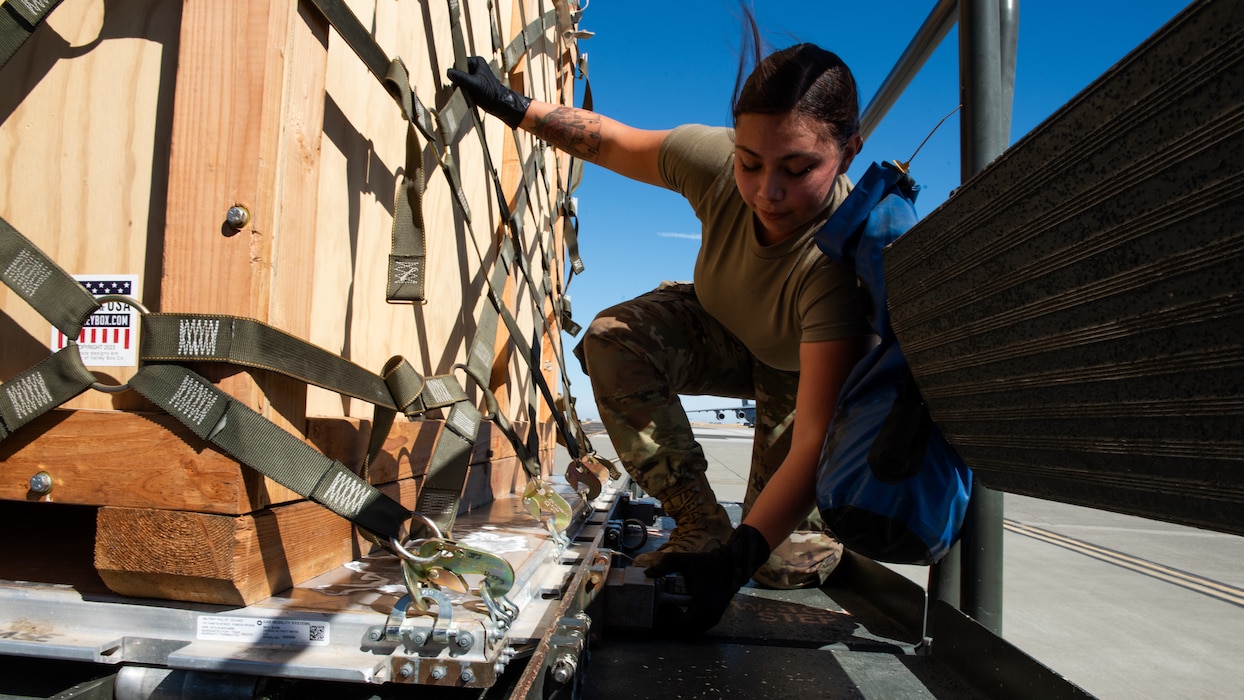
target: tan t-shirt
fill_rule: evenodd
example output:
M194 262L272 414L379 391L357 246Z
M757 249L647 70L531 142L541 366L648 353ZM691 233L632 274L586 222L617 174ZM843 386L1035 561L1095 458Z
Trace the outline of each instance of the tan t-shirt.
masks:
M702 306L739 338L760 361L779 370L799 370L799 344L867 335L872 332L864 317L854 272L828 259L815 245L812 235L849 193L850 181L844 176L839 177L822 213L817 215L807 230L771 247L758 244L755 219L738 192L733 176L734 132L730 128L689 125L675 128L660 145L659 168L665 183L688 200L702 224L702 241L694 273L695 292Z

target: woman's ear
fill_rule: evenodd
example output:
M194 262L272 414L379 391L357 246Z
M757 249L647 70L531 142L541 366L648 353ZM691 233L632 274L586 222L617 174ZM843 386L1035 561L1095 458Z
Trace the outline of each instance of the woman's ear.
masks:
M862 147L862 138L858 131L848 140L843 150L842 160L839 173L840 175L846 173L849 169L855 157L860 151Z

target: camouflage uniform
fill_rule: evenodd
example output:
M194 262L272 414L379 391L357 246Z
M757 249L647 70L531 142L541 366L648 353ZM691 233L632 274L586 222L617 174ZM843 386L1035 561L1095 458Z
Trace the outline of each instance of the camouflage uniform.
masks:
M589 375L602 421L625 468L639 486L668 506L669 494L679 494L681 486L702 478L708 465L677 394L721 396L756 400L756 421L749 481L743 508L745 515L789 451L799 373L779 370L760 363L740 341L702 308L691 284L665 283L658 289L600 312L574 351ZM760 584L785 588L819 584L834 569L841 555L841 545L821 529L819 515L813 513L803 527L777 549L754 578ZM711 493L706 495L712 509L717 505Z

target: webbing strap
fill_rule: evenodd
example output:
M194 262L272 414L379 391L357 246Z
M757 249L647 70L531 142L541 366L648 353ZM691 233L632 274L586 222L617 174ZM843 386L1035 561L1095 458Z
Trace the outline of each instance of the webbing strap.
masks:
M41 415L80 394L94 383L95 376L85 368L79 354L78 346L73 343L0 385L0 440L7 438L12 433Z
M538 346L526 346L514 320L494 290L493 297L494 303L532 369L533 382L548 401L564 444L574 460L579 457L579 439L589 444L571 404L569 415L574 428L574 433L539 368ZM570 316L569 301L562 295L553 295L551 278L548 274L550 247L543 245L545 269L541 287L535 284L522 253L522 218L510 215L506 220L518 250L517 263L531 291L536 320L547 335L553 333L542 313L542 298L551 298L558 320L564 323L567 331L577 335L579 327ZM554 7L524 27L520 34L502 53L503 75L512 70L534 41L543 36L550 26L559 25L558 8ZM523 168L522 188L516 196L515 211L521 211L525 206L530 206L530 183L535 177L534 168L538 168L546 191L548 184L541 152L536 150ZM567 243L573 267L582 272L583 264L578 255L577 234L573 234ZM569 380L561 353L554 349L564 384L569 388ZM513 130L514 145L520 153L522 149L517 130ZM525 22L526 17L524 8L520 4L519 13ZM483 144L484 138L481 129L480 138ZM558 206L564 198L559 196Z
M424 175L421 162L421 155L415 130L408 125L405 167L399 181L395 199L387 280L386 299L391 302L425 302L426 254L425 228L422 207L422 196L424 188Z
M556 26L556 9L547 11L535 20L527 24L521 32L506 46L502 52L503 65L505 72L510 72L530 48L531 45L545 34L550 26Z
M410 513L344 467L243 405L185 367L155 364L142 367L128 384L236 459L375 533L398 537ZM422 397L423 382L404 361L390 363L382 379L341 358L252 319L215 315L143 314L143 359L223 361L270 369L393 408L426 405L430 399ZM0 278L68 337L77 337L86 318L99 307L94 297L12 226L0 219ZM0 440L93 385L96 378L82 363L77 344L72 343L0 386Z
M417 403L418 396L393 396L383 378L343 358L278 329L253 319L227 315L203 314L154 313L141 316L141 335L139 358L141 362L222 362L277 372L317 386L392 409L405 408Z
M488 279L488 297L496 313L505 323L513 341L529 364L532 377L531 395L528 408L531 415L532 429L528 438L537 442L534 390L538 387L548 403L558 428L563 437L571 457L576 460L580 455L578 442L558 408L558 404L540 369L539 357L532 352L539 350L525 341L522 330L504 304L502 292L504 285L504 276L494 279ZM546 296L553 298L550 281L546 274L543 286L536 286L522 256L521 250L522 220L514 216L505 205L505 197L496 169L492 167L488 147L482 126L476 117L474 123L486 160L487 169L491 174L503 211L503 222L509 227L512 241L506 267L515 262L523 273L531 290L534 304L533 315L545 332L552 334L540 310L542 306L539 290ZM524 168L523 189L518 192L516 209L520 211L528 200L527 193L527 184L532 178L530 165ZM532 451L522 447L513 430L507 430L502 426L503 416L494 416L494 420L520 454ZM525 31L545 31L548 22L555 21L555 12L551 11L542 16L541 20L530 24ZM457 5L455 0L449 0L451 16L451 27L461 31L456 20ZM487 373L472 375L482 390L488 391ZM455 52L466 52L461 37L454 37ZM442 115L441 126L447 128L452 124L455 130L460 122L456 120L451 122ZM473 235L472 242L482 266L486 263ZM532 478L540 478L538 466L533 474L531 468L525 463ZM463 63L466 57L458 54L456 60ZM516 146L520 145L515 131ZM495 325L497 319L493 318L490 322ZM487 350L491 359L491 346ZM455 98L461 92L455 91ZM559 365L563 364L559 355Z
M6 221L0 217L0 279L68 338L78 338L85 320L100 307L94 297L71 276L57 265L38 248Z
M86 320L100 306L94 297L4 219L0 218L0 280L69 338L77 338ZM0 385L0 440L43 414L78 395L94 383L95 377L84 367L76 342L71 344Z
M467 401L465 391L455 377L446 377L445 391L462 392L460 397L452 406L419 492L417 510L437 524L443 532L450 532L457 513L468 473L470 455L483 417L471 402ZM478 373L487 378L491 366L497 326L495 319L485 313L478 320L475 334L464 370L474 379Z
M405 166L399 180L395 194L392 246L388 264L386 299L391 302L410 302L421 303L425 301L426 257L422 197L425 182L417 130L436 145L435 127L431 115L410 88L408 71L400 59L392 59L378 44L343 0L311 0L346 43L397 102L408 125Z
M269 370L376 405L368 450L359 474L365 479L369 466L381 449L398 410L412 417L433 409L450 408L445 428L434 449L423 484L417 509L438 524L444 534L450 531L481 418L458 381L453 375L420 376L404 357L392 357L378 376L332 353L254 319L212 314L150 314L143 316L140 358L143 362L220 362Z
M237 459L303 496L312 499L371 532L388 537L400 537L410 513L400 503L388 497L335 460L330 459L228 395L189 369L175 365L148 365L139 370L130 380L131 387L175 417L199 437L211 442Z
M0 8L0 69L7 63L50 13L63 0L6 0Z
M469 399L461 385L453 375L439 375L426 379L429 393L440 398L443 406L449 406L449 412L439 436L418 494L417 510L435 523L446 537L450 537L466 478L471 454L483 417Z
M581 451L578 441L584 433L577 425L577 418L572 417L577 429L572 431L553 394L537 365L533 365L533 379L553 410L553 415L568 452L573 460L579 458ZM516 265L531 291L533 304L538 311L542 306L542 298L546 296L554 299L555 309L558 301L552 295L551 282L546 274L542 280L542 285L537 285L521 251L516 257ZM499 312L513 335L518 322L502 306ZM521 218L515 217L512 232L516 246L521 245L522 233ZM533 347L527 346L520 333L515 339L525 357L532 358ZM569 379L566 373L564 356L557 352L556 359L565 385L569 386ZM525 166L524 183L533 178L536 161L534 156ZM553 333L543 315L537 311L534 320L549 334ZM519 193L516 209L531 205L525 189Z

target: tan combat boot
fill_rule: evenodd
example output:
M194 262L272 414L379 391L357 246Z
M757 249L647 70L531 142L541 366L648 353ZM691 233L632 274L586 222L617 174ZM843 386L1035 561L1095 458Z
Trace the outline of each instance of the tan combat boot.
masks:
M674 487L660 494L656 494L667 514L675 520L675 527L668 541L655 550L641 554L635 558L635 565L647 568L656 564L664 554L674 552L693 552L706 551L722 545L730 538L733 528L728 515L720 504L703 474L698 474L694 477L681 480Z

